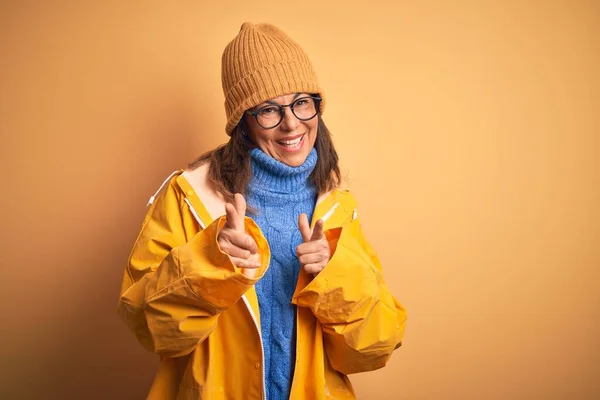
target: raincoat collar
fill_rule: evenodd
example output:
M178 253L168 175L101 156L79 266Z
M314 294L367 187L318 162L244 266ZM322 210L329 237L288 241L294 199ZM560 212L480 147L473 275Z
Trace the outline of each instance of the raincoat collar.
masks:
M200 219L205 226L209 225L213 221L225 214L225 198L215 190L208 180L208 164L204 164L193 170L179 171L180 175L177 179L177 183L185 194L187 202L191 209L196 211ZM356 207L356 203L352 196L346 190L334 189L334 190L319 194L316 203L311 226L319 219L323 219L325 223L324 229L329 229L341 226L344 221L349 217Z

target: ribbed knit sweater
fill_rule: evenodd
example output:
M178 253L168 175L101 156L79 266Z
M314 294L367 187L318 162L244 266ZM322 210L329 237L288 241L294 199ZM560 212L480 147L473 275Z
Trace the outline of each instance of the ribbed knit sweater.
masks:
M309 177L316 164L317 154L314 147L302 166L291 167L276 160L255 147L250 153L252 172L246 195L248 205L257 210L257 215L248 214L260 227L268 242L271 250L271 262L268 270L259 282L255 284L260 310L261 332L264 352L266 393L268 400L289 399L295 362L296 328L296 308L291 302L301 266L296 254L296 247L303 242L298 226L298 218L301 213L307 213L310 222L313 213L317 196L316 188L309 182Z

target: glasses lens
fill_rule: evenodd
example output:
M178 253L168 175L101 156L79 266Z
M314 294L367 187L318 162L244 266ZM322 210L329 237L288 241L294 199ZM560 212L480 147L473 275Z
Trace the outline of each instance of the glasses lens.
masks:
M279 125L283 119L284 111L283 107L289 107L287 106L270 105L261 108L254 113L256 119L259 125L264 129L270 129ZM300 120L306 121L315 117L318 112L318 104L321 98L315 97L302 97L297 99L289 105L294 115Z
M308 120L314 117L317 113L317 100L311 97L303 97L294 101L291 106L293 112L296 117L301 120Z
M268 129L278 125L282 118L282 114L280 108L276 106L267 106L258 110L256 117L257 121L262 128Z

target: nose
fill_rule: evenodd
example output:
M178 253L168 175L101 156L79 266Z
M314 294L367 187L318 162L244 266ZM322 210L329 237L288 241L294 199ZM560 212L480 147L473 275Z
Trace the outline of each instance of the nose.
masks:
M290 132L295 130L298 126L300 122L297 118L293 113L290 107L285 107L284 110L284 115L282 121L280 125L281 129Z

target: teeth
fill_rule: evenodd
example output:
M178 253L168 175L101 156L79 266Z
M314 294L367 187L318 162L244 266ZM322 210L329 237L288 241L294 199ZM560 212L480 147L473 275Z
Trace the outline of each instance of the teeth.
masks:
M302 136L292 140L282 140L277 142L285 146L289 146L292 147L298 145L301 141L303 137L304 136Z

